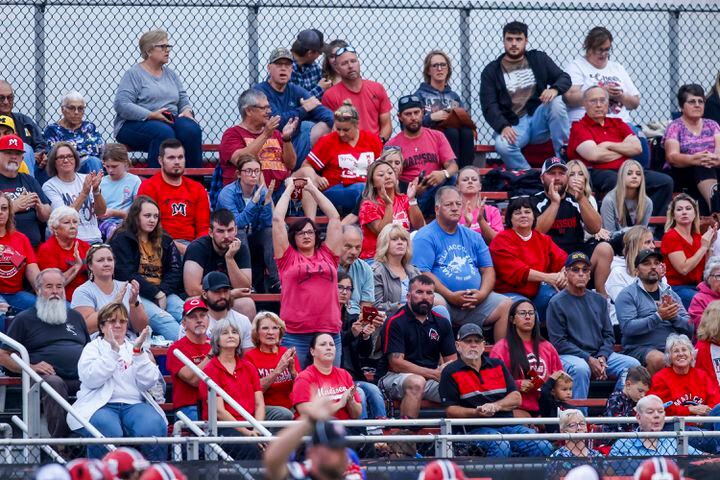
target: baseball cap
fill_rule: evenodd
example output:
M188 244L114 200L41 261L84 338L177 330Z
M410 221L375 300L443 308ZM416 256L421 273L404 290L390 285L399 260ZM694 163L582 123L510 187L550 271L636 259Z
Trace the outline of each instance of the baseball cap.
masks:
M327 46L324 42L324 36L318 29L307 29L298 33L296 40L297 44L302 48L319 52L325 49Z
M399 113L402 113L404 110L412 108L423 108L424 106L419 96L415 95L406 95L401 97L398 101L398 107Z
M13 119L11 117L4 115L0 115L0 126L5 126L10 128L16 133L15 123Z
M566 162L562 159L558 157L548 157L543 163L541 173L542 175L551 169L556 167L560 167L567 171L567 167Z
M183 307L183 316L188 315L197 309L201 309L208 310L208 308L200 297L193 297L186 300Z
M481 327L476 324L472 323L467 323L460 328L457 335L457 340L461 341L468 337L473 335L478 336L484 341L484 335Z
M6 135L0 138L0 151L15 151L24 152L24 145L22 140L19 136L15 135Z
M659 251L652 249L644 249L639 252L634 261L634 266L637 267L647 259L651 257L655 257L661 261L664 259L663 255Z
M586 254L582 252L577 251L570 254L567 258L565 263L565 267L568 267L576 263L581 262L591 266L591 262L589 258Z
M345 438L347 434L346 430L343 425L330 421L320 421L315 424L310 443L313 445L322 445L331 448L345 448L347 445Z
M268 64L272 64L282 59L286 59L293 62L293 57L290 51L286 48L282 48L277 48L271 52L268 62Z
M214 271L216 272L211 272L205 275L202 282L202 286L203 290L208 291L215 291L226 288L231 288L229 277L225 273Z

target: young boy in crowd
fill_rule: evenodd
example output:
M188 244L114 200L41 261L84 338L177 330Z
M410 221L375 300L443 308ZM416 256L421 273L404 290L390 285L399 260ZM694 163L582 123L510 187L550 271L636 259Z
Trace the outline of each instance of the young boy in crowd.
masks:
M622 391L616 391L612 393L608 400L604 416L607 417L636 417L635 407L638 400L645 396L651 386L651 376L648 370L642 366L637 366L628 370L624 387ZM602 429L607 432L628 432L636 429L637 425L636 423L617 424L605 424Z
M102 178L100 186L107 205L106 213L102 217L99 227L104 239L109 240L114 232L127 215L128 210L138 192L142 180L137 176L128 172L130 165L127 148L123 144L109 143L104 146L102 160L106 175Z
M564 410L574 407L567 403L572 397L572 391L573 381L569 374L561 370L553 373L542 386L539 401L540 416L549 418L558 416L558 412ZM559 430L557 425L548 424L544 426L547 433L555 433Z

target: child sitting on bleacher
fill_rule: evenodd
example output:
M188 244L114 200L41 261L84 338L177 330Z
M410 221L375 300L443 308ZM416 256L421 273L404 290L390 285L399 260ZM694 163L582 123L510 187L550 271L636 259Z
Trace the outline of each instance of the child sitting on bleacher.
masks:
M645 367L637 366L628 370L624 387L622 391L616 391L612 393L608 400L605 412L603 416L608 417L633 417L636 415L635 408L638 400L646 395L651 386L651 375ZM617 423L613 424L605 424L602 429L607 432L627 432L635 430L637 424L633 423Z
M107 175L101 180L100 187L106 202L107 209L104 215L100 218L101 222L99 228L105 240L109 240L114 232L126 217L130 206L136 196L142 180L137 176L128 172L130 165L127 148L121 144L106 144L103 150L102 162Z
M558 417L559 412L573 407L567 402L572 399L572 391L573 381L571 376L565 372L560 370L553 373L542 386L539 401L540 416L546 418ZM558 425L549 424L544 426L547 433L554 433L558 432Z

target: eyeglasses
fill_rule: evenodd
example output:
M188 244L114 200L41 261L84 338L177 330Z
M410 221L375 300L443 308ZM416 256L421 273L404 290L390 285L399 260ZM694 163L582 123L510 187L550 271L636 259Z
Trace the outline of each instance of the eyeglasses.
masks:
M271 110L271 107L268 105L255 105L251 107L256 109L266 111Z
M685 104L686 103L692 105L701 105L705 104L705 100L703 99L692 99L690 100L686 100Z
M245 169L241 170L241 173L244 173L248 175L255 176L259 175L261 172L261 170L259 169Z
M519 310L517 311L516 311L515 315L521 317L535 317L536 312L533 310Z
M128 323L128 320L122 319L111 319L113 320L108 320L106 323L113 325L124 325Z
M612 47L607 47L609 48L602 48L604 49L597 48L593 49L594 52L598 54L607 54L611 53L612 49Z
M0 95L0 102L12 102L14 99L14 94L9 94L11 95Z
M63 106L62 108L72 112L80 113L85 111L85 106Z
M316 234L315 230L303 230L296 233L297 236L302 236L311 237L316 235Z
M346 286L338 285L338 290L341 292L348 292L346 293L352 292L353 288L352 286Z
M345 53L357 53L355 48L351 46L345 46L347 47L342 47L337 50L336 51L334 55L335 57L339 57L341 55Z
M59 161L68 160L74 160L75 158L75 156L71 154L66 154L68 155L58 155L56 158L56 160L61 160Z
M154 44L153 46L154 48L158 48L162 50L167 51L171 50L173 47L173 45L169 44Z
M571 267L569 270L574 273L579 274L577 273L587 274L590 272L590 268L584 267Z
M711 274L713 275L709 275L709 278L716 280L720 280L720 274Z
M574 422L572 423L568 423L566 426L566 428L575 429L579 427L586 427L588 423L584 422Z
M448 67L448 64L444 62L440 63L434 63L430 65L432 68L437 69L444 69Z

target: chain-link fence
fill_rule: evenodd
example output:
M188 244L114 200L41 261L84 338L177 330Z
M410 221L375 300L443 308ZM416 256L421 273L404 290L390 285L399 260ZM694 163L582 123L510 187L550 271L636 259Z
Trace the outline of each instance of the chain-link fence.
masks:
M299 30L316 27L324 32L326 41L341 37L358 48L364 77L383 82L393 103L403 94L415 92L422 78L422 61L427 52L438 47L449 53L453 61L451 87L463 97L480 129L479 142L488 143L493 137L479 110L480 75L483 67L502 52L501 29L507 21L518 20L528 23L530 47L546 51L562 67L582 54L583 37L595 25L607 26L614 35L612 59L624 65L642 94L642 105L632 114L636 123L668 118L675 108L674 94L681 83L696 82L708 88L714 82L720 39L716 27L720 20L720 5L700 5L695 3L649 4L641 0L632 3L604 4L576 2L558 3L493 3L447 0L361 0L345 3L320 0L246 2L219 1L147 0L78 1L72 0L28 1L1 1L0 10L3 20L3 54L0 58L0 75L15 85L16 110L34 116L42 127L59 119L59 100L69 90L80 90L88 100L87 119L95 122L107 142L112 136L114 90L124 72L140 58L136 40L144 32L157 27L168 30L172 45L171 66L181 75L204 131L204 143L218 143L224 130L238 121L237 94L266 77L266 61L270 51L278 46L290 46Z

